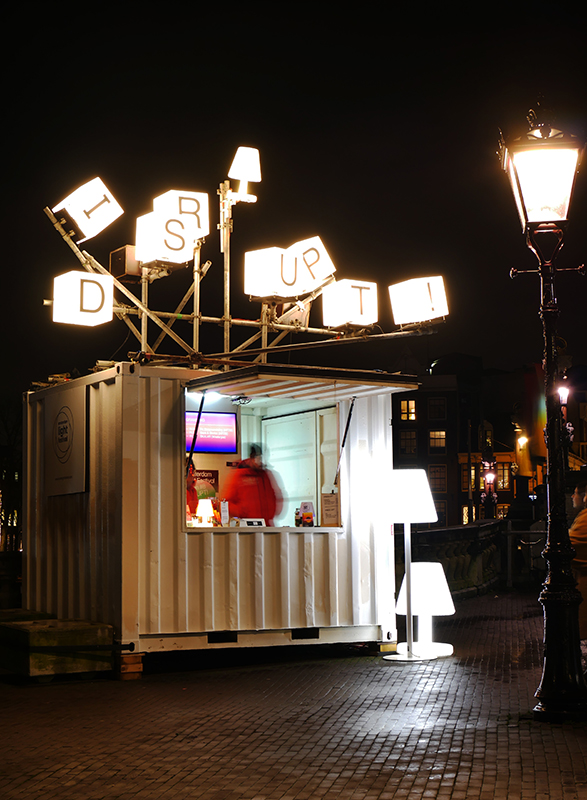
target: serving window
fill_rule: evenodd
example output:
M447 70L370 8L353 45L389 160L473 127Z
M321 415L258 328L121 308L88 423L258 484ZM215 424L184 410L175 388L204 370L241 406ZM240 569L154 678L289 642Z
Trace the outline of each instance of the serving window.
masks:
M338 410L337 406L299 411L285 410L275 403L242 405L233 403L230 397L210 393L204 396L204 405L200 408L202 394L188 389L185 393L184 428L186 462L184 490L186 494L186 524L188 528L227 523L232 515L230 505L222 507L224 493L233 472L241 461L249 457L251 445L261 445L263 467L270 471L283 497L283 507L274 519L274 526L291 527L299 525L303 515L302 505L313 508L314 526L340 525L338 489L334 484L339 454L338 425Z

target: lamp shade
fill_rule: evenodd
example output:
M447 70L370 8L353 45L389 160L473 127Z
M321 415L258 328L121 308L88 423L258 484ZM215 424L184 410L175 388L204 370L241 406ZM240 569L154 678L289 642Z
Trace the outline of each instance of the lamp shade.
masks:
M581 159L582 143L576 136L572 136L546 126L534 129L502 148L501 158L503 170L507 173L518 209L523 231L531 224L561 223L567 220L573 190L578 167Z
M228 176L230 178L246 182L260 182L261 178L260 157L258 149L250 147L242 146L238 148L229 171Z
M205 527L208 526L212 526L214 518L214 513L212 501L210 498L198 499L198 506L196 514L198 519L196 525Z
M391 470L389 498L390 506L390 517L393 522L402 523L415 523L436 522L438 518L425 470L415 469L406 469L402 470Z
M438 563L428 562L416 562L411 564L411 596L412 614L416 616L449 616L455 613L455 608L442 565ZM406 592L406 581L404 577L396 606L396 613L400 615L406 615L407 611Z

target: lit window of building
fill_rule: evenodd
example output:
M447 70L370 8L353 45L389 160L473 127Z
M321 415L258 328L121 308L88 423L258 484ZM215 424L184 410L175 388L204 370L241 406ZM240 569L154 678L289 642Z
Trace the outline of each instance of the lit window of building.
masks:
M470 520L469 519L469 509L467 505L462 505L462 514L461 516L463 524L468 524ZM476 509L473 504L472 511L472 522L474 522L476 518Z
M469 487L468 478L468 473L467 464L461 464L461 491L468 491ZM474 491L477 487L478 465L477 464L472 464L470 476L471 476L471 486Z
M510 489L510 462L497 462L497 490L506 490Z
M402 421L416 421L416 402L413 398L412 400L400 400L400 413Z
M436 431L429 431L429 452L432 454L444 453L446 450L446 431L434 430Z

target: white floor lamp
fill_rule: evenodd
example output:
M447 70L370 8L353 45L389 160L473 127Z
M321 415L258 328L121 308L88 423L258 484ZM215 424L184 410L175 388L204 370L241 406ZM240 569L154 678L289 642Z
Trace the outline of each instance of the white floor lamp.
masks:
M404 581L406 589L406 627L407 643L406 652L383 657L386 661L417 661L435 659L436 655L421 656L414 653L413 642L412 576L411 551L411 523L437 522L437 514L425 470L415 469L392 470L390 490L391 521L397 523L404 523L405 576Z
M453 648L451 644L432 641L432 616L448 616L455 613L455 609L442 564L433 562L416 562L411 565L412 599L412 615L418 617L418 640L413 642L413 651L421 658L433 658L453 655ZM396 615L407 615L407 600L406 579L402 583L396 607ZM407 643L399 643L397 649L400 654L407 652Z

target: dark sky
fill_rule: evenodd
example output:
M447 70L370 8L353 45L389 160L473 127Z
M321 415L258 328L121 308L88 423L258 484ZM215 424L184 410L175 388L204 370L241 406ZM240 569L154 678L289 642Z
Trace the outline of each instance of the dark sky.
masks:
M26 389L30 381L76 368L83 373L99 358L122 357L139 346L121 321L89 330L54 324L42 299L52 297L53 277L79 265L42 213L81 184L99 175L126 211L123 217L83 246L105 265L110 251L134 240L135 217L150 211L152 198L171 188L209 192L213 227L202 254L214 264L202 287L202 311L221 316L222 259L218 248L216 191L240 143L260 148L263 174L256 206L238 206L234 211L233 260L233 315L256 318L259 310L241 294L243 252L320 235L337 268L337 276L378 281L382 330L393 329L386 286L408 278L442 273L448 290L450 315L436 336L414 341L414 351L425 360L456 350L482 356L486 365L508 369L541 358L538 277L532 274L509 280L510 267L532 269L536 264L525 246L510 191L495 154L499 127L508 135L525 131L525 114L542 92L545 104L554 107L559 125L581 135L587 126L586 23L558 3L555 20L545 21L553 6L534 4L535 24L510 16L495 20L495 5L466 15L395 11L396 5L368 4L359 18L332 5L281 4L275 16L267 19L265 4L248 4L242 12L230 3L222 13L170 3L151 13L135 4L102 4L93 16L76 4L47 8L9 5L7 27L19 46L4 49L4 128L10 143L4 150L4 196L2 286L0 294L5 388ZM587 279L569 271L559 276L560 332L576 362L585 361ZM326 349L312 362L390 369L403 344ZM571 268L584 262L587 249L587 174L580 174L567 242L557 264ZM161 280L152 289L152 307L170 311L186 290L186 273ZM204 351L222 350L221 331L214 326L205 332ZM320 303L312 322L321 326ZM308 355L297 355L297 363L310 362Z

